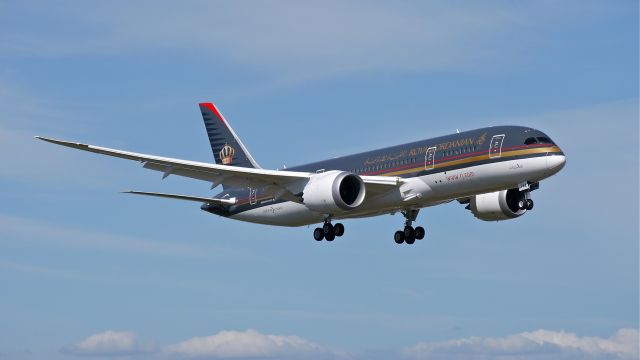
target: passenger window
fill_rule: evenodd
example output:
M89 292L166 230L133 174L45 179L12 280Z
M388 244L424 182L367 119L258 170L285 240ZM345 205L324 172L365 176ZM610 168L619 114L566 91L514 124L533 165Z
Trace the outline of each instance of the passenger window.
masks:
M528 138L524 141L525 145L529 145L537 143L536 139L532 137Z

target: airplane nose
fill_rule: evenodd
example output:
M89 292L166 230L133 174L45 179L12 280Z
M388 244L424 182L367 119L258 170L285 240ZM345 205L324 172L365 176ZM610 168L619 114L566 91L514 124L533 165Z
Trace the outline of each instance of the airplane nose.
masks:
M547 167L548 170L552 170L556 172L560 171L564 166L566 162L565 156L563 155L559 155L555 154L553 155L549 155L546 157Z

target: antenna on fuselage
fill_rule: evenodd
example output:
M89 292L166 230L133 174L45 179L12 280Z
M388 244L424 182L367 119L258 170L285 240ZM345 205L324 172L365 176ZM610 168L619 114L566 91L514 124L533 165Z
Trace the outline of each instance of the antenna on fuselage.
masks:
M459 129L456 129L456 133L460 134L458 133L460 133Z

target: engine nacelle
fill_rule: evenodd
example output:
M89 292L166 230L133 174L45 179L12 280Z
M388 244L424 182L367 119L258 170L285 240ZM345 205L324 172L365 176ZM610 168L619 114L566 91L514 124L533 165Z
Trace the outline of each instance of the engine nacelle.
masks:
M518 205L521 195L518 189L511 189L501 191L472 196L469 208L475 217L484 221L498 221L516 218L524 214L527 210L521 210Z
M304 188L302 197L304 205L312 210L328 214L352 210L361 205L364 200L365 194L365 185L362 179L358 176L349 172L339 171L329 171L322 173L316 174L312 176Z

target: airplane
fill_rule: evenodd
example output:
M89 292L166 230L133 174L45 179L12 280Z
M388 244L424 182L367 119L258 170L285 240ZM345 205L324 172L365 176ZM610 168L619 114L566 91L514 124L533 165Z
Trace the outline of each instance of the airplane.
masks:
M211 183L211 190L221 185L223 191L212 197L206 197L130 190L125 193L197 202L203 211L224 217L247 222L292 227L321 224L313 230L313 239L331 241L345 234L344 224L332 221L401 213L405 219L404 227L393 234L394 242L412 244L425 237L425 228L412 226L422 208L458 201L477 218L484 221L499 221L517 218L532 210L534 204L531 195L541 181L559 172L565 165L565 154L546 134L533 128L518 126L503 126L487 127L307 164L280 170L270 170L261 168L224 117L213 103L199 103L200 109L216 164L156 156L37 136L41 140L72 148L140 162L144 168L162 172L163 179L171 175L187 177Z

